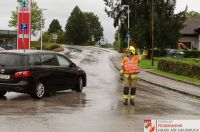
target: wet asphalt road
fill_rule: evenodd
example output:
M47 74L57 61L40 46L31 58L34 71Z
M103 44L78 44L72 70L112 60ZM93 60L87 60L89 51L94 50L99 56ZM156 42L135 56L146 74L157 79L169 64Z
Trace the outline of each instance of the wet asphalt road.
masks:
M136 106L123 106L121 99L122 86L120 81L118 72L111 63L109 58L113 55L117 54L113 51L103 50L98 48L88 47L70 47L71 53L70 58L87 72L88 80L88 86L84 89L83 93L77 93L69 91L58 92L54 95L52 95L41 100L33 100L30 96L25 94L11 93L6 94L5 98L0 98L0 132L142 132L143 130L144 119L200 119L200 100L194 98L161 88L153 86L144 82L139 82L137 93Z

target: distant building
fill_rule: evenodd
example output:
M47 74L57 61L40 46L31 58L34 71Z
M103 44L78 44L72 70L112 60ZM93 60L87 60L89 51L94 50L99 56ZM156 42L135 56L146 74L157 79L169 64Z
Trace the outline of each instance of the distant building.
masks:
M195 50L200 50L200 17L188 17L184 24L185 27L180 31L181 35L182 35L179 41L181 43L182 43L190 49Z
M2 47L6 49L16 49L17 45L17 31L5 30L0 30L0 47Z

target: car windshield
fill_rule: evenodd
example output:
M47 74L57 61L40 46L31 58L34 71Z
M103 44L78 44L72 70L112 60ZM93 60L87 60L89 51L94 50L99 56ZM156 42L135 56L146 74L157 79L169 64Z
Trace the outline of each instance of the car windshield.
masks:
M0 53L0 67L5 67L20 66L26 66L27 64L27 56L25 55L19 54L5 53Z

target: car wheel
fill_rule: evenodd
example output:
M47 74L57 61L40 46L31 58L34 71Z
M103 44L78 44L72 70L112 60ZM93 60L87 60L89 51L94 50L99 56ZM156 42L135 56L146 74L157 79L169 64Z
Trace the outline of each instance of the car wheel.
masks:
M83 79L80 77L79 77L77 85L75 91L78 92L82 92L83 88Z
M45 94L45 87L44 83L43 83L39 81L39 82L36 83L34 90L32 94L32 97L39 99L43 98Z
M2 91L1 89L0 93L0 97L4 96L7 92L8 91Z

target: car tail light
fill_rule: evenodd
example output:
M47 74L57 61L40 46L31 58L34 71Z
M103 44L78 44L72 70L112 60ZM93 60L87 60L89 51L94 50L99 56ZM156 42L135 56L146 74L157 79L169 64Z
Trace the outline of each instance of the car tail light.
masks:
M20 71L22 72L17 72L14 74L14 78L28 77L31 76L31 72L29 71Z

